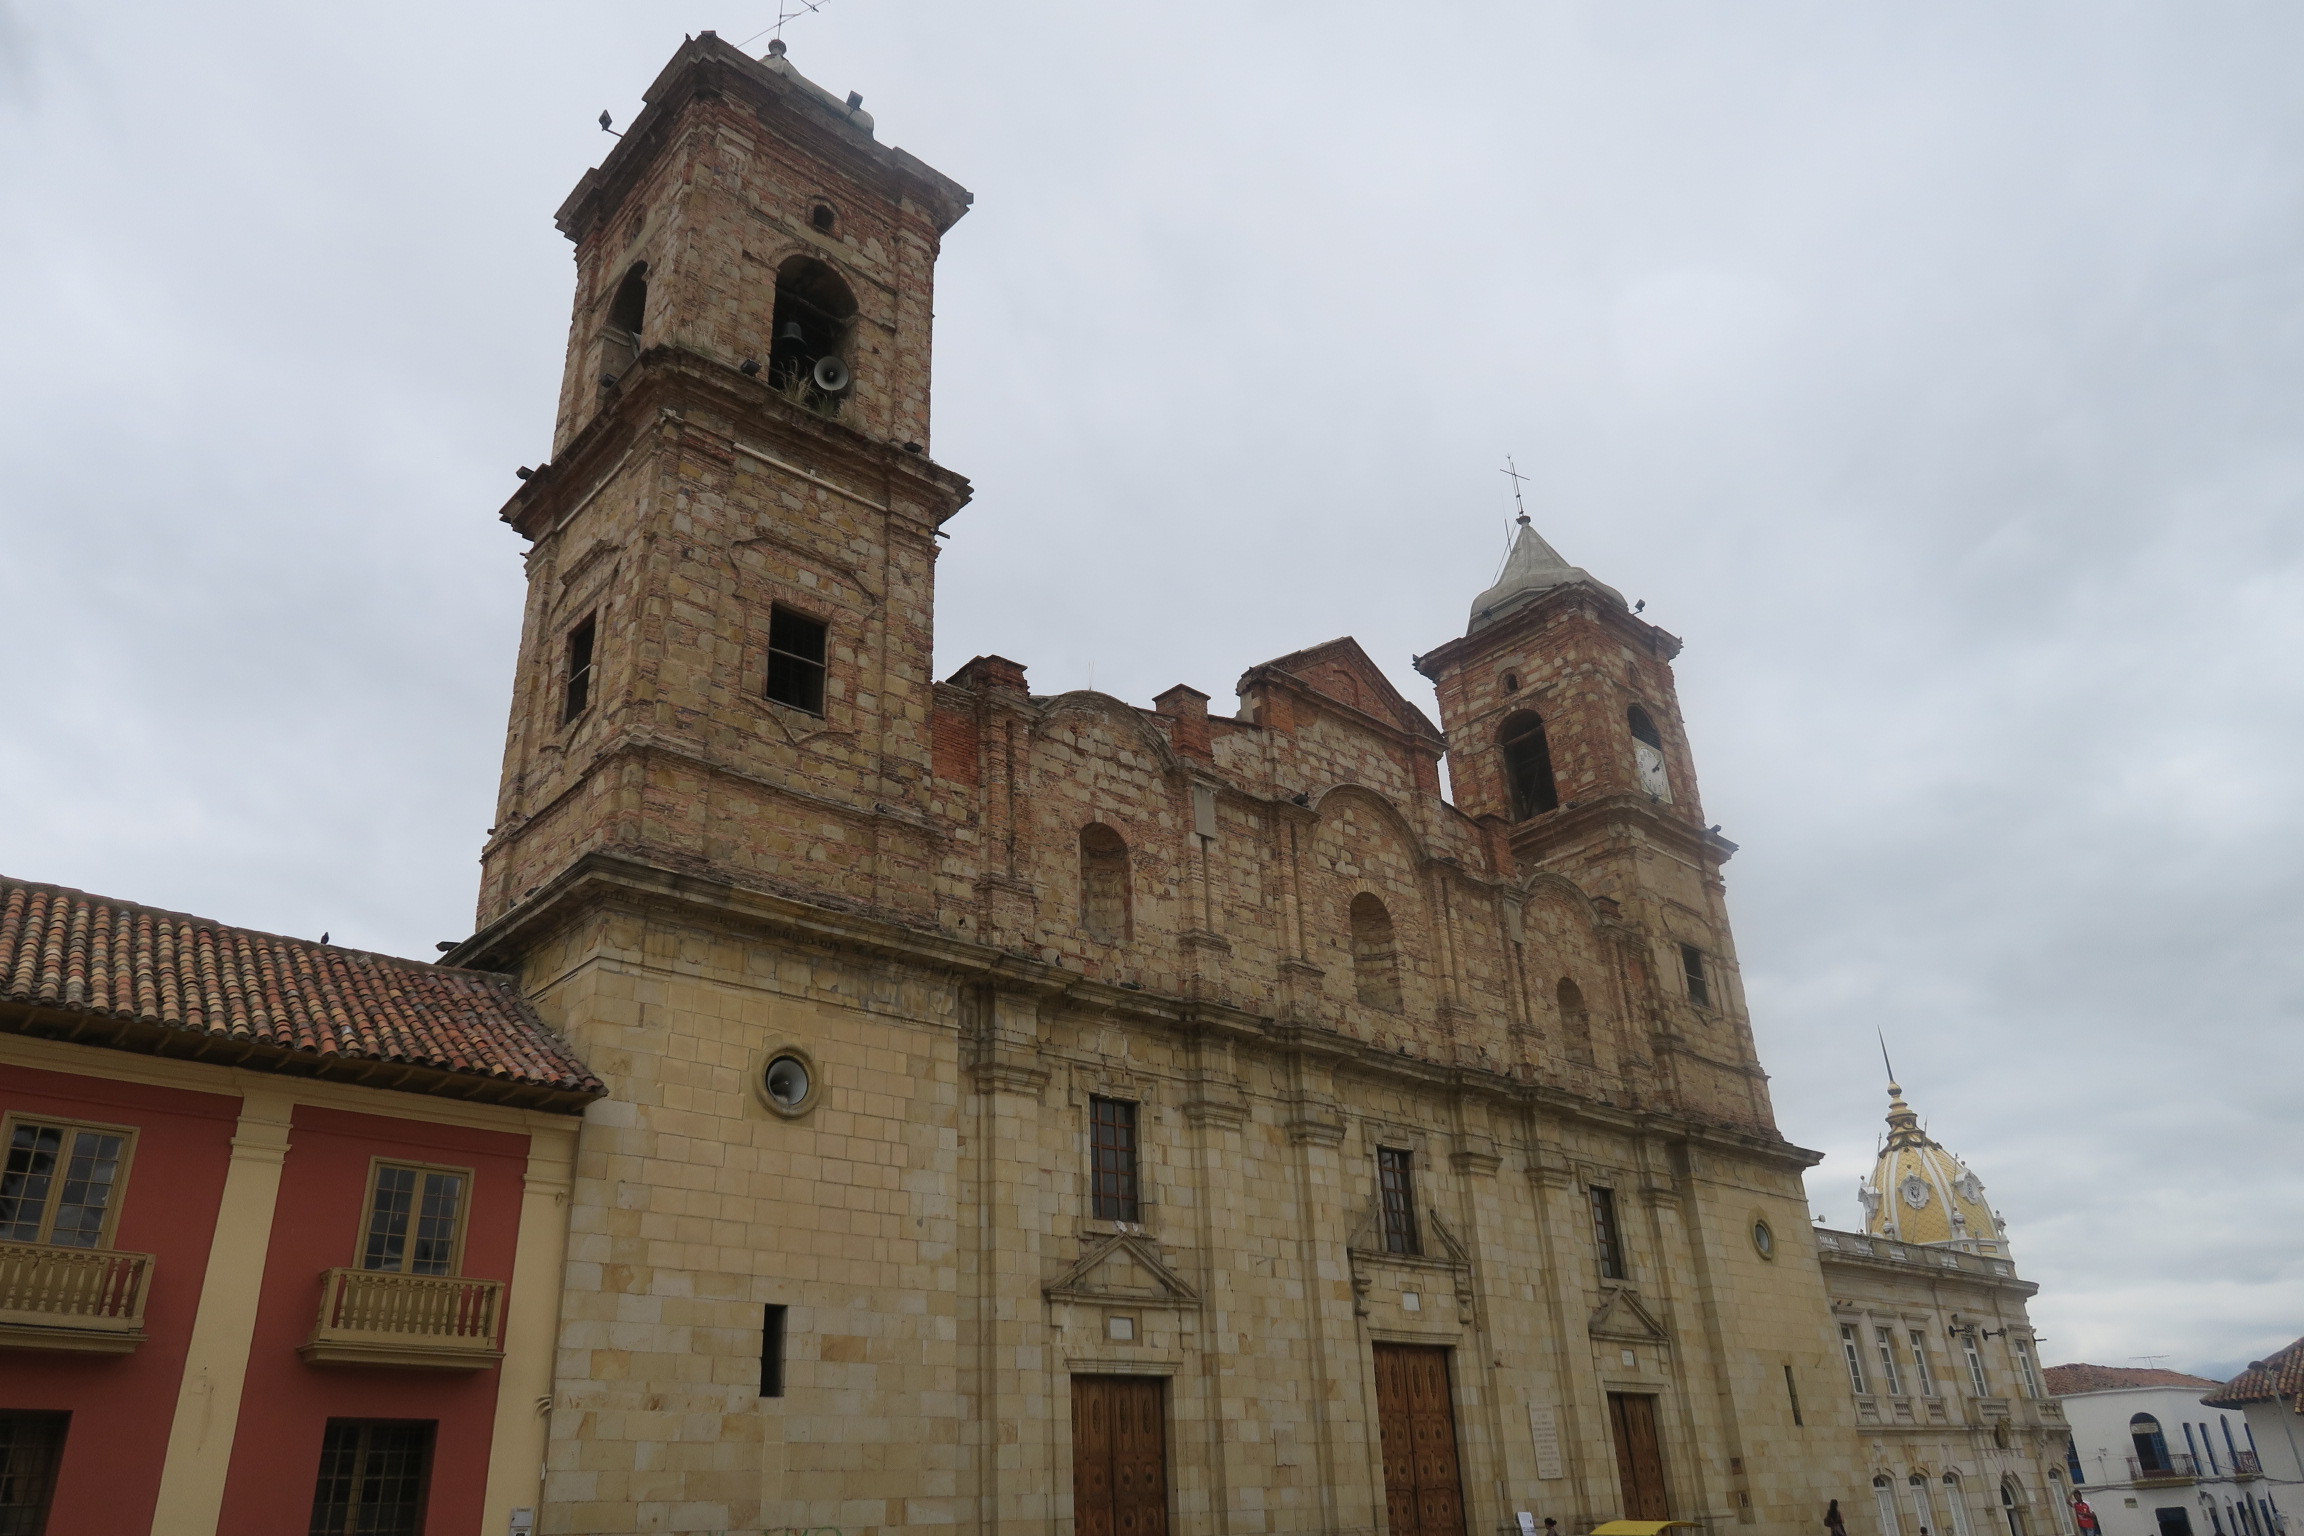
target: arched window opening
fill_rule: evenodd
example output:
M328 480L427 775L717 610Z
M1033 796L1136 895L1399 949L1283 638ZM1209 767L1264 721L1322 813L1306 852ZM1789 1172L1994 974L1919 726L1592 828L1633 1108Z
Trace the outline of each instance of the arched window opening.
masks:
M831 233L836 229L837 220L835 212L829 204L818 202L810 208L810 222L813 227L820 232Z
M1129 938L1130 904L1129 852L1125 841L1109 826L1089 823L1080 833L1080 923L1090 937L1108 944L1124 943Z
M1882 1536L1902 1536L1901 1525L1899 1518L1891 1479L1885 1475L1875 1476L1872 1482Z
M771 332L769 384L796 402L830 415L848 392L852 381L845 354L858 307L847 284L830 266L809 256L794 256L779 267Z
M1349 908L1350 934L1357 999L1366 1005L1398 1013L1403 1006L1396 941L1392 922L1382 901L1372 894L1364 892L1354 897Z
M1944 1496L1950 1518L1952 1536L1973 1536L1961 1479L1955 1472L1947 1471L1941 1479L1945 1492Z
M2007 1521L2010 1536L2030 1536L2021 1486L2012 1475L2003 1480L2000 1486L2000 1498Z
M625 373L638 356L646 317L648 263L640 260L628 270L612 296L604 329L602 366L604 383Z
M1560 1018L1562 1051L1570 1061L1591 1066L1594 1061L1590 1020L1583 993L1574 979L1563 977L1556 983L1555 996Z
M1936 1533L1940 1528L1934 1514L1929 1487L1929 1479L1925 1474L1915 1471L1907 1479L1908 1495L1918 1528L1923 1532Z
M1506 671L1501 678L1501 688L1504 693L1513 693L1518 691L1521 685L1519 677L1516 672Z
M2136 1470L2140 1473L2171 1471L2172 1463L2162 1427L2152 1415L2139 1413L2130 1420L2130 1431L2135 1452Z
M1627 711L1627 726L1632 738L1637 780L1641 789L1657 801L1670 803L1672 795L1661 735L1651 715L1641 704L1631 704Z
M1543 721L1534 713L1520 712L1506 719L1498 738L1515 822L1555 809L1559 802Z

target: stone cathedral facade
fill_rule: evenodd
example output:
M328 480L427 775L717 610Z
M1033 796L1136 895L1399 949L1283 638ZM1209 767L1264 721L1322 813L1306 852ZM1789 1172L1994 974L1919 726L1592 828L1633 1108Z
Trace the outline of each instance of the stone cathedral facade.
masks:
M1024 665L984 655L940 682L931 669L937 543L970 491L930 450L934 264L970 194L875 134L860 106L704 33L677 52L618 146L560 208L578 280L554 450L502 513L530 540L529 593L497 823L486 843L478 928L449 963L507 972L610 1090L587 1114L575 1169L541 1529L566 1533L794 1529L1479 1535L1554 1516L1571 1532L1620 1515L1811 1532L1831 1497L1857 1515L1870 1482L1800 1175L1815 1158L1778 1133L1747 1023L1720 872L1733 847L1706 824L1670 670L1679 643L1524 527L1502 580L1415 665L1437 688L1437 724L1345 638L1249 667L1229 716L1182 684L1143 709L1097 693L1034 694Z

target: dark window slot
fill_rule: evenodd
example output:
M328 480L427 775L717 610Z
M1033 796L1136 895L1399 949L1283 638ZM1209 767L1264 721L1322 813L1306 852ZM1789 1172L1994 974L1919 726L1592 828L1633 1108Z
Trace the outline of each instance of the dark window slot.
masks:
M1133 1223L1141 1219L1138 1149L1138 1104L1099 1097L1091 1099L1092 1211L1094 1219Z
M781 1304L766 1304L763 1309L763 1321L760 1363L759 1396L766 1398L781 1398L785 1393L785 1367L788 1306Z
M819 716L824 713L826 691L827 625L778 604L771 611L766 698Z
M596 640L596 617L589 615L568 632L566 643L567 675L564 694L563 722L572 721L588 708L591 694Z
M1417 1256L1422 1253L1413 1186L1413 1153L1404 1150L1379 1148L1378 1160L1384 1244L1386 1252Z
M1589 1191L1600 1275L1605 1279L1628 1279L1613 1189L1594 1185Z

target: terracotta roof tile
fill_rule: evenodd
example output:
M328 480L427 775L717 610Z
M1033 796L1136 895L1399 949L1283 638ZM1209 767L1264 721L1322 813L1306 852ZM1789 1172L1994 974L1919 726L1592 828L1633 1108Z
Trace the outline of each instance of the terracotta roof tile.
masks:
M2213 1394L2203 1400L2211 1406L2238 1407L2252 1402L2297 1399L2299 1412L2304 1412L2304 1338L2251 1365L2228 1383L2220 1384Z
M55 886L0 878L0 1001L295 1053L320 1061L408 1064L504 1085L598 1098L606 1090L563 1041L538 1019L506 976L439 966L250 930Z
M2057 1396L2139 1387L2161 1387L2210 1389L2219 1385L2215 1381L2172 1370L2153 1368L2121 1368L2082 1363L2047 1366L2045 1376L2051 1394Z

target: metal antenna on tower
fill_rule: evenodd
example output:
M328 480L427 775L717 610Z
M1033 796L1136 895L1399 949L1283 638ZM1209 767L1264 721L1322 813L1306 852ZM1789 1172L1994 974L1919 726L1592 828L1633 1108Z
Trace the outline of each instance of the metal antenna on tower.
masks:
M1888 1082L1892 1087L1898 1083L1885 1043L1884 1032L1876 1025L1876 1036L1879 1042L1885 1070Z
M780 43L782 28L791 21L820 10L831 0L779 0L779 14L772 26L752 35L736 46L747 47L761 36L773 35L775 41Z
M1499 473L1505 473L1513 482L1513 490L1517 515L1516 522L1521 526L1526 527L1530 521L1522 500L1522 485L1529 477L1518 472L1512 456L1507 455L1507 468Z

